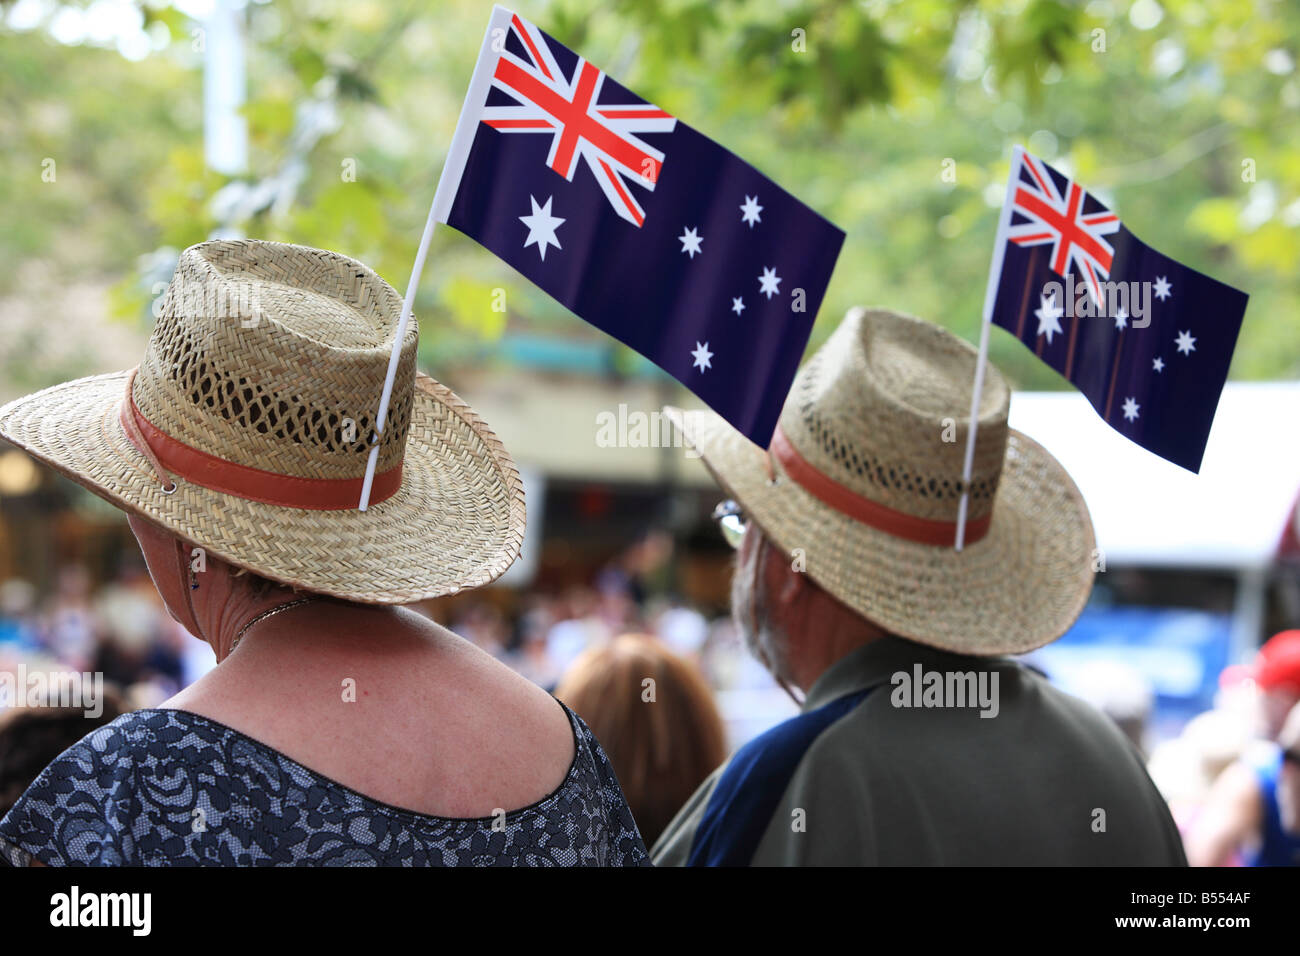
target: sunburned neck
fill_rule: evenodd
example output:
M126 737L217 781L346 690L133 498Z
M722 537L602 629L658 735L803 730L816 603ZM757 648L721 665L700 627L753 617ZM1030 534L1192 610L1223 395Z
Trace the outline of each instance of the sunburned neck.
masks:
M806 694L825 671L846 656L861 647L887 636L886 632L847 607L824 591L819 592L799 626L803 639L796 638L790 642L790 670L797 686Z

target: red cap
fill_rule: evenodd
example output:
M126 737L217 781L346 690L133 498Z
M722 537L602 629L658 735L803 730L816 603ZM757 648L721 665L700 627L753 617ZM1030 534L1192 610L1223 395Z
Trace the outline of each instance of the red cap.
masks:
M1300 630L1289 630L1278 633L1260 648L1253 667L1253 676L1258 686L1265 691L1276 689L1288 689L1300 694Z

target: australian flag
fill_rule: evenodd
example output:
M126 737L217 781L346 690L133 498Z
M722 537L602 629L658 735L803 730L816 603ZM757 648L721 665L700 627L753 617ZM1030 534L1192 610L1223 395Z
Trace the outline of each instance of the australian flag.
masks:
M495 7L434 202L434 216L476 240L582 318L639 351L685 385L755 443L767 447L799 363L845 235L839 229L724 148L624 88L600 70L512 12Z
M1139 241L1116 216L1074 182L1038 158L1017 148L1014 155L989 286L993 322L1009 331L1080 390L1108 424L1143 447L1193 472L1198 472L1249 296L1167 257Z

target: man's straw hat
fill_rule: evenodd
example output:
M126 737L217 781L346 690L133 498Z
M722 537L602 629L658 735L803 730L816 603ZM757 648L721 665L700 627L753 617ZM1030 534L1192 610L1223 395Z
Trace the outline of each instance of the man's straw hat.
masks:
M251 240L221 240L194 245L182 254L139 369L75 380L17 400L0 409L0 435L116 505L146 518L233 564L298 588L366 603L405 604L484 584L503 574L519 553L525 522L523 487L512 460L484 422L450 390L416 371L417 324L410 321L403 342L369 508L357 510L379 400L403 303L393 289L366 266L342 255L299 246Z
M666 409L720 483L774 544L794 559L801 548L809 576L833 596L889 632L946 650L979 655L1018 654L1051 642L1069 629L1087 600L1093 582L1094 538L1086 504L1064 468L1041 446L1007 426L1010 390L996 368L988 367L980 405L965 547L960 553L954 546L976 353L966 342L931 323L889 311L855 309L799 372L783 410L769 455L712 413Z

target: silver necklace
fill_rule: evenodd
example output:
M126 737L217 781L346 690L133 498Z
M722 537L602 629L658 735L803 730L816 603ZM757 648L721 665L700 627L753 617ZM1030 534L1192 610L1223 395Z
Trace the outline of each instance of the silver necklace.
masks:
M289 609L314 601L314 597L304 597L278 605L254 617L241 627L231 645L228 655L233 652L249 629L264 620Z

